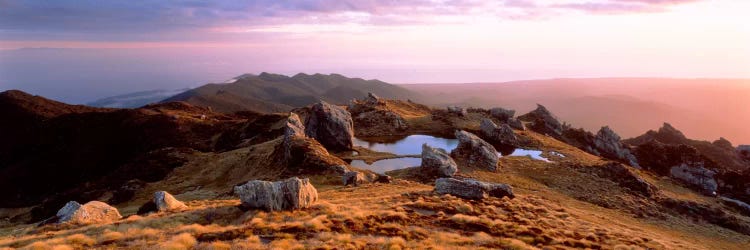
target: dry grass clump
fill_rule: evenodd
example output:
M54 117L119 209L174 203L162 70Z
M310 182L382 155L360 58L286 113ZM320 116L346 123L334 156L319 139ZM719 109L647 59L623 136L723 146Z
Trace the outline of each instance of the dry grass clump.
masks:
M189 249L193 248L197 244L197 240L191 234L187 233L181 233L181 234L174 236L167 241L159 245L159 248L164 249L176 250Z
M65 241L69 244L77 246L91 246L95 244L97 240L95 240L90 237L83 234L75 234L65 237Z

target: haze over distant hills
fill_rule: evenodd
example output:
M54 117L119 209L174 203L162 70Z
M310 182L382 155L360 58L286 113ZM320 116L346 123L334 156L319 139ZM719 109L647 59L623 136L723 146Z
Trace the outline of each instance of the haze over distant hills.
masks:
M283 75L264 72L258 75L246 74L233 79L225 83L208 84L182 93L164 100L164 102L175 101L184 101L196 105L209 106L218 111L225 112L232 112L244 110L250 110L262 112L280 112L311 104L321 100L333 103L344 104L355 98L360 98L371 92L384 97L398 99L416 98L418 95L402 87L377 80L366 80L359 78L350 78L337 74L324 75L320 74L307 75L303 73L297 74L291 77Z
M156 103L165 99L189 90L189 87L184 89L172 90L155 90L143 91L119 95L103 98L87 103L87 106L116 108L137 108L152 103Z
M401 86L421 94L427 98L424 102L434 105L456 105L485 107L502 106L525 112L534 108L536 103L541 103L548 107L564 121L589 130L595 130L607 124L625 138L637 136L652 128L660 126L664 122L668 122L680 128L690 137L713 141L723 136L735 144L750 144L750 133L747 128L750 118L750 80L714 79L614 78L592 78L590 79L558 79L519 81L499 83L431 84L406 84Z

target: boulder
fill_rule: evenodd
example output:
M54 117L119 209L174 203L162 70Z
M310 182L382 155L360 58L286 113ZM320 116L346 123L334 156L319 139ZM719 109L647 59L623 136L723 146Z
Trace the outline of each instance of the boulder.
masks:
M354 132L353 125L353 121L350 113L342 108L322 101L312 105L310 114L305 124L305 134L310 137L314 138L327 148L334 150L351 150L353 145L353 138Z
M638 168L640 167L637 161L635 156L625 146L621 141L619 136L611 129L607 126L603 126L598 132L594 138L594 147L598 153L605 157L613 159L620 160L626 162L632 166Z
M563 132L563 125L559 121L557 117L555 116L548 110L543 106L537 103L537 108L534 110L524 115L519 117L520 120L530 122L530 128L535 131L543 134L547 134L556 137L560 137Z
M501 121L507 121L512 118L513 118L515 114L515 110L511 110L498 107L494 108L493 108L489 111L491 115L491 116Z
M83 205L82 205L75 201L70 201L59 210L56 215L58 223L72 223L81 224L104 223L112 222L118 220L122 217L117 209L105 203L98 201L91 201Z
M513 129L507 124L503 124L499 126L490 120L485 118L481 120L480 129L483 135L491 141L493 142L511 146L519 146L519 140L513 131Z
M696 188L707 195L717 195L718 184L714 177L717 173L715 171L704 168L701 163L684 163L677 166L673 166L670 170L670 176Z
M154 193L154 201L157 211L165 211L178 210L187 208L187 206L182 202L173 197L172 195L165 191L158 191Z
M317 191L307 178L303 179L293 177L288 179L274 182L257 180L248 181L247 183L240 185L234 187L234 193L239 196L243 206L249 208L256 208L270 211L285 210L292 210L310 207L318 199L318 195Z
M343 185L346 186L350 185L354 186L358 186L362 184L367 183L366 178L364 174L358 171L346 171L342 176Z
M292 140L296 137L306 137L305 132L305 128L301 121L299 117L296 113L290 113L284 126L284 135L283 139L284 157L285 162L289 162L292 161L292 148L293 144Z
M462 107L456 106L448 106L447 109L449 113L455 114L461 116L466 116L468 113L467 109Z
M512 187L506 184L499 184L483 182L471 179L463 179L461 180L453 178L438 178L435 183L435 187L434 191L439 194L450 194L461 198L478 200L493 197L500 198L505 197L514 198L514 195L512 191Z
M383 102L378 96L370 92L368 92L368 96L365 98L365 102L372 105L375 105L379 103Z
M444 177L452 177L458 170L456 162L454 161L446 151L440 148L432 148L426 144L422 144L421 163L421 168L423 173L427 173L428 175Z
M391 183L392 181L392 177L388 175L382 174L378 174L375 180L375 182L382 183Z
M511 118L506 121L506 122L511 128L519 130L524 130L526 129L522 121L516 118Z
M465 162L469 166L471 166L492 171L496 171L499 158L498 154L495 148L490 144L473 134L465 131L456 131L455 135L459 141L458 146L451 152L451 156L455 159Z

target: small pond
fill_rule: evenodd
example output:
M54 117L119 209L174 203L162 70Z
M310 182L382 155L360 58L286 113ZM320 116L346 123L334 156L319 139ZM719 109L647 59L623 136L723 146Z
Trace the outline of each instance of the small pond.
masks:
M458 140L425 135L411 135L411 136L396 138L379 138L378 142L354 138L354 145L366 148L375 151L393 153L399 155L421 155L422 145L425 143L432 147L445 149L448 152L456 148L458 144ZM371 170L378 173L382 173L393 170L419 166L421 165L421 158L407 157L402 158L386 159L377 161L372 164L368 164L361 160L352 160L351 165L359 168ZM552 162L548 159L541 156L542 151L538 150L517 148L501 148L498 153L499 156L527 156L537 160Z

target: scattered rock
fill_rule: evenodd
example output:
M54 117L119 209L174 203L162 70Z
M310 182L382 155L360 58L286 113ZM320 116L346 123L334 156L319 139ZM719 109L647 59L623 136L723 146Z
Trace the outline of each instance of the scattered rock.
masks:
M358 186L367 182L364 174L358 171L348 171L344 173L342 177L343 185L346 186L350 185L354 186Z
M75 201L71 201L58 211L56 215L58 223L72 223L81 224L104 223L112 222L118 220L122 217L117 209L105 203L98 201L91 201L83 205L82 205Z
M375 181L379 183L391 183L392 181L392 177L388 175L382 174L378 174Z
M379 103L383 102L378 96L370 92L368 92L368 96L366 97L365 102L369 104L375 105Z
M322 101L313 105L309 116L305 124L305 132L309 137L314 138L327 148L334 150L348 150L352 149L354 132L353 125L353 121L350 113L342 108Z
M471 179L465 179L461 180L453 178L438 178L435 183L435 187L434 191L439 194L450 194L461 198L478 200L487 198L488 197L493 197L500 198L505 197L514 198L514 195L512 191L512 187L506 184L487 183Z
M250 208L258 208L270 211L285 210L292 210L309 207L318 199L318 195L317 191L307 178L303 179L293 177L288 179L274 182L257 180L253 180L241 185L234 186L234 193L239 196L243 206Z
M426 144L422 144L422 150L421 157L422 159L421 164L422 172L432 176L448 177L452 177L458 171L457 165L455 162L446 151L440 148L432 148Z
M157 211L167 211L184 209L188 207L182 202L173 197L172 195L165 191L158 191L154 193L154 201Z
M467 109L462 107L456 106L448 106L447 109L449 113L455 114L461 116L466 116L468 113Z
M718 185L715 179L716 172L703 167L701 163L684 163L677 166L673 166L670 170L670 176L683 182L697 188L705 194L708 195L717 195Z
M625 146L621 141L619 136L611 129L607 126L603 126L598 132L594 138L594 146L597 152L598 152L603 156L609 158L623 161L629 164L634 167L640 167L634 155Z
M537 108L534 110L524 115L519 117L520 120L530 122L530 128L535 131L543 134L547 134L556 137L560 137L563 132L563 125L559 121L557 117L555 116L548 110L543 106L537 103Z
M504 122L514 117L515 114L515 110L511 110L498 107L490 109L490 114L497 119Z
M496 149L490 144L473 134L465 131L456 131L455 136L458 138L459 142L458 146L451 152L451 156L455 159L458 159L465 162L467 165L491 171L496 171L499 158Z
M513 131L513 129L507 124L503 124L499 126L490 120L485 118L481 120L480 129L483 135L491 141L493 142L511 146L519 146L519 140Z

